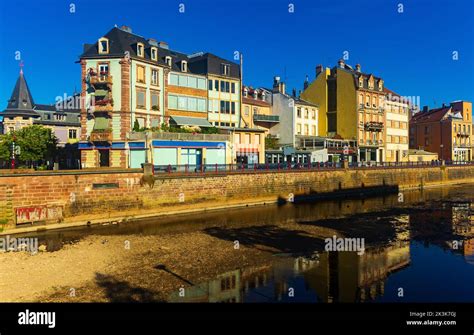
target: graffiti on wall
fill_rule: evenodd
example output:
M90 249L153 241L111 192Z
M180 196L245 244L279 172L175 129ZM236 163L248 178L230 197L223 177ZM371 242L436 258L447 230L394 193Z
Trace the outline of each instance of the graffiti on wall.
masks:
M16 219L16 224L32 223L42 221L62 221L63 217L63 211L61 206L45 206L39 206L19 207L15 209Z

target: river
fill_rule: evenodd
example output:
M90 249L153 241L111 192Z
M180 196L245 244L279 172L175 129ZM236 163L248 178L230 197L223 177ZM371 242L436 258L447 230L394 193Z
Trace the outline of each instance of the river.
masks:
M143 239L168 236L174 237L173 244L180 243L183 236L196 233L217 242L208 248L227 248L228 244L241 246L249 252L250 257L237 258L222 267L217 257L212 271L203 266L198 277L191 274L199 265L190 264L189 277L183 267L172 271L164 265L155 267L176 280L165 290L152 283L146 289L160 291L160 301L179 302L362 302L474 302L474 185L466 185L407 191L383 197L264 206L145 220L131 223L53 231L24 235L38 237L41 244L46 245L50 255L56 254L68 245L79 245L84 239L95 237L104 241L131 235L137 245ZM364 250L343 250L327 251L328 240L336 236L350 239L358 239L364 243ZM208 251L203 258L218 254L222 250ZM252 257L252 251L265 253L265 257ZM108 301L129 301L128 298L114 300L109 297ZM159 277L155 283L166 281L166 277ZM158 262L164 260L163 256L155 256ZM95 301L90 297L85 297L83 301ZM181 262L177 255L172 262ZM228 243L220 247L217 241ZM143 279L137 274L137 282ZM187 250L183 247L180 255Z

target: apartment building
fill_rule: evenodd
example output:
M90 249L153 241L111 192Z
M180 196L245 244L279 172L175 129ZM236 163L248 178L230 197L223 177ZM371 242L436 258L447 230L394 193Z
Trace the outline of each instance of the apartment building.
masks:
M473 159L472 125L472 103L465 101L456 101L447 106L444 103L442 107L429 110L427 106L413 116L410 121L410 148L427 150L428 151L438 153L439 159L453 161L469 161Z
M386 123L385 142L385 161L390 162L401 162L408 161L409 143L408 125L410 108L410 103L398 94L386 88L383 89L386 94L383 107L385 110Z
M383 79L372 74L362 73L359 63L354 68L341 59L336 67L323 69L322 65L316 66L316 76L314 80L306 85L300 97L320 106L320 116L319 129L323 132L319 135L330 137L339 137L350 140L357 140L359 151L358 157L360 161L383 161L385 157L385 115L383 105L385 96Z

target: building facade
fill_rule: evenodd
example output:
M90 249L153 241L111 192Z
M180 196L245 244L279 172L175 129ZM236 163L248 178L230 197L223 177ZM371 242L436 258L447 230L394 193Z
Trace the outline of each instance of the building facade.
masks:
M241 115L242 121L241 123L243 128L257 128L265 131L265 135L269 133L272 127L279 123L279 115L272 115L272 106L271 101L268 101L266 90L244 86L242 92L242 111Z
M409 139L408 121L409 121L410 104L403 97L388 89L384 88L385 95L384 105L386 121L385 144L385 161L390 162L403 162L408 161Z
M213 149L218 147L226 151L231 148L221 148L222 141L190 144L185 141L173 143L173 148L169 147L169 141L158 139L153 141L137 140L141 136L131 136L132 132L151 130L160 132L167 131L167 127L186 128L196 132L204 132L214 126L226 128L238 127L240 118L240 69L238 65L208 53L198 53L190 55L171 50L167 43L145 38L135 34L127 27L119 28L115 27L94 44L86 45L80 59L82 70L84 108L81 112L82 135L80 145L83 167L109 166L114 167L140 167L144 162L173 165L186 161L202 165L206 162L202 150L206 148ZM219 159L214 159L209 155L207 164L225 164L227 160L226 155L218 155Z
M385 118L383 104L385 96L383 79L370 74L363 73L359 64L354 68L348 65L341 59L336 67L323 69L321 65L316 66L316 77L314 81L306 85L301 97L310 102L320 105L320 118L319 127L324 132L320 136L336 137L340 136L345 139L356 140L358 144L360 161L383 161L385 157Z
M421 149L437 153L440 160L456 161L471 161L473 157L472 126L472 103L464 101L455 101L449 105L444 105L440 108L433 109L429 110L427 106L413 116L410 121L410 148L415 149Z

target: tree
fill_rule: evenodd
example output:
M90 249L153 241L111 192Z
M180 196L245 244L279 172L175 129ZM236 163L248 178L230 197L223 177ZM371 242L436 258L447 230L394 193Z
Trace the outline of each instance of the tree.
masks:
M134 125L133 127L133 131L135 132L139 132L140 130L140 126L138 120L139 119L135 119Z
M274 149L278 149L279 147L279 143L278 138L275 137L271 135L267 135L266 139L265 140L265 149L270 150Z
M6 134L4 135L0 135L0 160L8 161L11 158L12 138L11 134Z
M18 157L20 161L28 162L42 160L53 159L56 153L56 148L58 140L50 129L39 125L34 125L26 127L14 132L11 136L14 136L15 144L20 147L20 151Z

